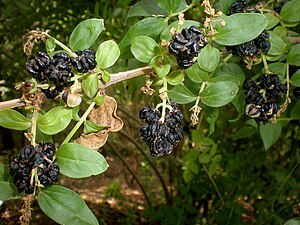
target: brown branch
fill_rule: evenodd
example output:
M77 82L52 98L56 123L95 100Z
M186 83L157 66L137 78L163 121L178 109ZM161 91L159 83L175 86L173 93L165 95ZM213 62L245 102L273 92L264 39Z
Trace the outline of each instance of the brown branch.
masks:
M110 81L104 84L102 83L100 86L100 88L106 88L109 86L125 80L133 78L150 73L154 70L153 69L152 66L147 66L145 67L139 68L123 72L115 73L117 74L111 74L110 77Z
M0 103L0 110L3 109L9 108L13 108L21 106L23 106L26 104L22 102L20 98L19 99L15 99L7 101L1 102Z
M110 86L125 80L137 77L143 75L151 73L153 70L154 69L150 66L145 66L147 67L143 67L127 71L121 72L114 74L110 74L111 78L109 82L103 84L101 80L100 83L99 88L102 89L106 88ZM26 104L19 98L17 99L10 100L8 101L0 102L0 109L13 108L23 106Z

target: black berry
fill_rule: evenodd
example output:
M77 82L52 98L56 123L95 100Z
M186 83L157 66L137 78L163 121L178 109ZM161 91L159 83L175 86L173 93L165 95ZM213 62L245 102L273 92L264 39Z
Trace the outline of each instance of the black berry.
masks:
M179 66L183 68L187 68L191 66L195 62L194 58L197 57L201 49L206 43L205 37L204 37L202 33L197 27L193 26L189 27L191 28L184 28L181 32L174 35L169 45L169 52L174 55L177 59L177 62Z
M81 73L85 73L95 68L97 64L95 57L95 52L92 50L87 49L82 51L80 50L76 51L75 53L76 53L78 57L74 58L72 58L72 64L75 69L79 72Z

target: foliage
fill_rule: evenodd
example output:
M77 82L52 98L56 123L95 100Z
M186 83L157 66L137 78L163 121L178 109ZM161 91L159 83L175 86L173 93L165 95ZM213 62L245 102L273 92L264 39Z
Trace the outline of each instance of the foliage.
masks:
M142 88L144 93L155 94L151 100L161 111L161 117L158 123L164 123L166 112L174 102L181 104L185 116L183 144L178 144L170 156L164 156L159 162L165 161L171 169L169 176L171 190L166 190L164 181L155 167L158 163L151 165L159 176L167 198L152 207L146 192L142 189L149 206L144 213L150 223L173 224L299 224L299 213L299 160L299 96L293 96L293 89L300 87L299 0L289 1L280 7L277 0L254 5L255 11L226 15L233 1L180 1L141 0L136 2L126 1L117 3L121 12L115 22L112 17L117 12L107 3L103 15L89 12L79 22L77 13L72 10L60 9L55 16L55 24L47 18L43 30L54 26L71 27L68 34L59 33L60 27L54 32L36 31L36 39L45 41L45 49L51 57L59 52L65 52L74 60L77 50L94 49L97 66L84 73L72 69L72 86L65 87L63 92L54 100L37 101L37 96L44 96L41 91L52 86L32 78L20 83L22 111L8 108L0 110L0 125L6 128L24 131L27 138L33 146L40 142L51 142L67 131L66 137L59 143L55 158L62 174L72 178L81 178L104 173L108 167L106 160L97 150L105 144L109 133L119 131L124 123L116 114L117 103L105 93L107 89L114 88L119 102L130 101L141 86L137 78L132 82L126 80L135 76L147 75L145 84ZM38 187L32 197L37 196L39 206L51 219L61 224L98 224L97 219L79 195L71 190L59 185L44 187L37 182ZM247 102L248 95L245 91L245 81L254 80L259 85L271 74L277 74L286 90L273 108L266 110L260 105ZM178 53L191 46L183 40L176 51L169 47L176 36L186 31L195 25L205 39L193 57L189 58L187 66L180 66ZM236 55L228 49L233 46L251 44L264 30L270 34L265 38L270 44L270 49L254 54ZM19 197L6 165L0 163L1 201ZM44 3L21 1L16 1L18 13L30 12L35 9L43 9ZM9 13L16 8L4 0L2 14L6 24L12 23L7 18ZM275 87L260 88L254 102L261 96L269 104L267 93ZM131 97L127 99L123 89L117 85L109 87L122 82L126 83ZM4 79L10 84L13 72L8 68ZM15 58L18 63L17 70L23 73L24 69L21 65L24 59ZM4 39L14 46L15 37L7 35ZM10 46L6 47L3 56L5 64ZM51 2L47 10L56 9L56 1ZM261 122L257 118L263 114L269 116ZM33 52L42 48L34 42ZM121 71L130 66L136 70ZM112 186L112 190L119 194L119 189ZM101 0L93 5L99 9ZM77 140L81 125L85 125ZM131 2L130 10L123 8ZM27 81L34 86L27 87ZM32 179L38 175L33 172ZM32 28L30 23L26 29Z

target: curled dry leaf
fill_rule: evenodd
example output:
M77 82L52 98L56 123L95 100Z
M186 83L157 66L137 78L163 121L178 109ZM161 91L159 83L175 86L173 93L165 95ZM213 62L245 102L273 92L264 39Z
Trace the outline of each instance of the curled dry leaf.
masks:
M82 134L75 142L96 150L103 146L106 142L108 137L108 133L111 132L116 132L120 130L123 126L123 121L118 117L116 113L117 107L117 103L115 99L109 96L104 96L104 104L98 107L95 107L91 112L88 117L89 120L98 125L106 126L109 127L98 132L89 134L87 135Z

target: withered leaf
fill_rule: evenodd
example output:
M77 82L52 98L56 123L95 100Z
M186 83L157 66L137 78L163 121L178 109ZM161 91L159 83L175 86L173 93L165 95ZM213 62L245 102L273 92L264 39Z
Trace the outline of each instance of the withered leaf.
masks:
M105 126L109 127L107 128L95 133L91 133L87 135L82 134L75 142L86 146L96 150L103 146L106 142L108 137L108 133L111 132L116 132L123 128L123 121L117 116L116 112L117 108L117 104L116 100L112 97L108 96L104 96L104 102L105 103L100 106L96 106L91 112L88 117L89 120L98 125Z

